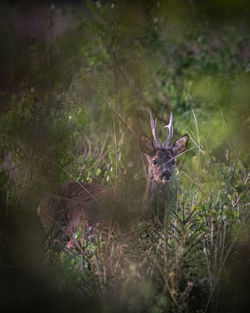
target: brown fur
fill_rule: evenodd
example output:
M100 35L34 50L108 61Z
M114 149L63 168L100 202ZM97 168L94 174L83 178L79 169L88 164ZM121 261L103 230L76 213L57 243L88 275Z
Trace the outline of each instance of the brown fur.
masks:
M102 185L92 183L76 182L71 182L62 186L55 195L50 195L41 201L38 211L43 225L46 230L52 233L55 238L62 242L69 241L80 225L81 228L99 224L103 226L109 223L114 216L113 207L114 198L115 191ZM171 115L170 123L167 127L169 128L169 136L165 143L161 144L156 133L156 121L153 120L151 114L151 126L154 139L154 142L144 135L140 135L140 145L147 158L149 166L148 173L147 185L144 197L144 201L143 205L146 212L157 194L163 195L163 201L166 201L170 182L171 182L175 166L175 158L180 154L184 152L188 143L189 136L186 134L178 139L170 147L173 131L173 120ZM120 201L119 208L122 211L122 204Z
M93 225L102 221L106 218L108 219L107 214L107 210L103 210L108 202L110 204L113 198L113 190L102 185L92 183L74 182L70 182L61 187L56 194L47 196L46 198L41 201L38 209L38 213L45 229L49 232L53 231L56 238L58 233L63 233L70 238L80 224L85 225Z

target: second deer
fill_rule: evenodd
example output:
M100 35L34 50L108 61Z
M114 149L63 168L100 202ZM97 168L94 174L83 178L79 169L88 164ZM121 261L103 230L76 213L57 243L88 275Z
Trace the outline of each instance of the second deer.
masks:
M61 243L66 243L70 248L73 235L80 226L94 226L99 225L101 227L108 223L112 217L112 211L110 208L114 197L114 193L113 189L99 184L79 182L69 182L62 186L55 195L50 195L41 201L38 209L38 213L44 227L48 232L53 233L53 238L55 238ZM143 204L145 208L149 209L159 192L162 196L163 200L167 199L168 192L174 173L176 157L181 154L186 150L189 138L188 133L171 143L173 135L173 117L171 112L169 124L165 126L169 131L168 136L165 142L161 143L156 133L157 119L154 120L150 112L150 121L153 138L153 141L143 134L140 137L140 146L148 161L148 174Z

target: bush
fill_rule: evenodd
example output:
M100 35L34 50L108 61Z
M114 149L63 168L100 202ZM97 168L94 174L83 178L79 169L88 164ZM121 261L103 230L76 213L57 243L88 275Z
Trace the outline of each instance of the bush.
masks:
M26 272L32 262L38 267L47 254L47 265L56 264L52 290L59 292L69 290L94 302L101 312L213 312L222 307L220 295L226 280L224 276L233 257L249 239L241 230L248 225L248 205L249 153L248 148L249 114L249 59L250 43L245 20L223 18L219 23L209 15L209 6L198 4L176 6L170 1L166 6L161 2L97 2L89 2L88 9L76 5L55 7L58 13L63 7L69 16L77 21L77 25L51 40L41 41L21 36L16 28L5 25L0 35L3 48L0 56L3 67L1 73L4 86L1 90L2 101L0 131L1 167L0 180L3 221L15 225L1 243L1 252L9 256L1 259L2 264L23 264ZM100 229L90 236L88 228L75 232L74 237L78 244L76 250L68 249L38 251L35 246L43 246L45 241L35 211L40 199L63 183L69 181L95 182L123 189L126 200L116 208L128 213L142 211L141 199L146 177L136 135L138 131L149 132L149 111L153 112L161 126L165 123L169 112L173 112L175 120L175 137L189 132L190 142L188 150L177 162L177 168L170 202L166 204L164 223L153 223L151 219L128 217L125 228L114 225L106 230ZM9 22L13 19L13 9L6 5L4 11ZM20 239L33 237L30 249ZM89 18L79 18L79 12L88 12ZM163 127L159 127L159 137L165 138ZM47 291L50 285L46 276L43 280ZM14 253L8 253L9 240Z

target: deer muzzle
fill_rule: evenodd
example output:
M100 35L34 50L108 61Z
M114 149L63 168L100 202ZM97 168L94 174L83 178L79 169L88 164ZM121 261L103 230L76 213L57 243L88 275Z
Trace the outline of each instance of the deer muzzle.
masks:
M161 179L162 183L166 183L171 181L172 175L170 171L166 170L164 171L163 172L161 176Z

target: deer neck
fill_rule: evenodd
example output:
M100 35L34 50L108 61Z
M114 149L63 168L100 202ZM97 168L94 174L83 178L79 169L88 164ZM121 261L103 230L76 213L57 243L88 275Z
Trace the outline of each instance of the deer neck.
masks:
M144 195L143 203L146 210L147 211L149 210L155 200L160 198L163 200L167 200L168 197L170 184L169 183L163 184L158 184L154 179L150 165L149 167L147 181L146 185L146 189Z

